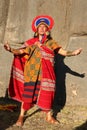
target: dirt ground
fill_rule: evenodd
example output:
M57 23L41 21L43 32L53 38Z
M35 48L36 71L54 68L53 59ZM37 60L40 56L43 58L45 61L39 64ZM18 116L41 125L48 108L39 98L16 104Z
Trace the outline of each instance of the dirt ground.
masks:
M0 101L0 105L4 106L7 105L11 104L15 105L15 104L17 105L16 109L13 110L15 111L3 110L0 109L0 130L36 130L34 129L39 130L87 130L87 107L81 106L65 106L59 113L58 111L56 118L57 116L58 123L57 125L51 124L47 122L46 123L45 117L45 113L43 113L43 112L39 110L37 106L34 106L31 110L26 113L25 118L24 124L23 127L18 127L14 125L18 117L20 108L20 104L18 102L14 102L12 99L11 101L5 98L2 98L1 96Z

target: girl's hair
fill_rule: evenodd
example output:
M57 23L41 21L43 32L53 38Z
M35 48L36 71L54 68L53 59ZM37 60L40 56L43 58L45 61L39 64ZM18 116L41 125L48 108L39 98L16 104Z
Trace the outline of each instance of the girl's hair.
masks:
M48 35L47 36L48 41L49 40L53 39L52 38L50 30Z

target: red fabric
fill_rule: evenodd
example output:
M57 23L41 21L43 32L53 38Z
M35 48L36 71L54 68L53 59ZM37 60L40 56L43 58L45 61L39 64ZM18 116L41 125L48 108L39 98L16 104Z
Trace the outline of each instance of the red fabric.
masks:
M12 98L17 100L20 101L22 100L23 89L24 85L24 78L21 79L21 81L18 77L18 75L19 73L21 77L23 77L24 65L25 61L23 61L22 57L15 56L13 62L11 73L11 75L9 85L8 91L9 89L9 94Z
M29 103L25 102L24 101L23 106L22 108L26 111L33 107L33 106L34 105Z
M14 99L20 101L22 101L22 98L24 86L24 77L23 79L24 74L23 76L24 71L24 67L26 59L25 60L24 56L14 56L12 67L11 72L10 80L8 88L9 95ZM38 38L33 38L29 40L28 40L24 43L23 47L27 47L26 46L34 44L37 40L38 42ZM45 37L43 43L46 39L46 35ZM18 79L18 74L20 76ZM22 79L19 78L22 77Z
M55 85L55 76L53 68L53 64L50 61L50 57L43 57L44 52L49 54L45 56L47 56L50 55L54 57L54 53L51 50L44 46L41 46L42 54L42 78L41 82L39 95L37 104L38 104L39 107L45 110L49 110L51 109L54 97ZM16 57L14 57L14 59L12 69L10 82L9 89L9 93L11 97L19 101L23 101L22 98L24 87L24 80L22 76L23 76L24 67L25 63L26 60L22 57L18 56ZM35 43L35 42L39 40L37 38L29 40L25 43L25 46L31 45ZM24 109L27 109L28 108L28 104L26 105L24 105ZM51 83L52 87L49 86L49 84L48 80L50 80L50 85ZM44 87L44 83L48 85L46 85ZM48 60L45 58L49 58ZM45 37L44 41L46 39ZM14 71L14 68L16 70ZM15 72L16 72L17 73L13 73Z
M50 110L52 107L54 96L54 92L50 91L46 92L48 91L42 90L41 91L39 95L40 98L39 99L37 103L37 104L41 109L46 110Z
M52 58L48 56L52 56L54 60L54 54L51 50L46 47L41 47L43 48L43 52L49 53L47 54L48 57L44 56L46 57L43 57L43 54L42 52L42 56L43 58L42 59L42 74L41 87L39 95L40 98L38 98L38 103L37 101L38 106L44 110L50 110L52 107L54 97L55 87L55 77L54 68L52 62L49 61L51 60L47 59L48 58Z
M38 94L40 89L40 85L36 84L32 85L33 86L30 85L25 86L24 84L24 88L23 97L22 98L23 102L28 102L29 103L36 102L38 97Z
M8 89L9 93L10 96L14 99L19 100L17 101L22 101L22 98L24 86L24 78L23 78L24 74L23 76L25 61L27 60L23 57L25 56L14 56L12 67L11 72L10 80ZM34 44L38 39L39 38L33 38L25 42L24 46L26 46ZM21 76L22 78L22 79L20 78Z

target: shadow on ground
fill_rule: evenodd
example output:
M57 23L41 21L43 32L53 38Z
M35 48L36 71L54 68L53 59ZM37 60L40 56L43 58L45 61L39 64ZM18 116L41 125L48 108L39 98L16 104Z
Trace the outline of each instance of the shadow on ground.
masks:
M87 130L87 120L86 122L79 126L74 129L75 130Z
M20 110L21 104L21 103L14 100L8 97L9 98L5 97L0 97L0 130L4 130L9 129L13 130L13 127L15 124L18 118ZM29 117L30 117L36 113L41 111L41 109L38 109L37 107L37 109L32 112L32 113L28 115L26 113L24 121L25 123L25 120ZM19 130L19 127L16 127L16 125L14 129L18 129ZM20 128L21 130L23 129L21 128Z
M0 130L6 130L6 128L8 128L13 125L16 121L18 117L19 113L20 105L20 103L11 99L3 97L0 97Z

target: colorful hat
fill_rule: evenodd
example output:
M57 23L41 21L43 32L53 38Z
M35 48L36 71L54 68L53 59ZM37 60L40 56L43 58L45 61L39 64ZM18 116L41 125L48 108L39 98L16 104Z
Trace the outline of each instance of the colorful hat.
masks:
M39 16L35 17L35 18L32 23L32 29L35 33L37 31L37 27L42 23L46 24L49 30L51 30L54 24L54 21L52 17L50 16L44 15Z

